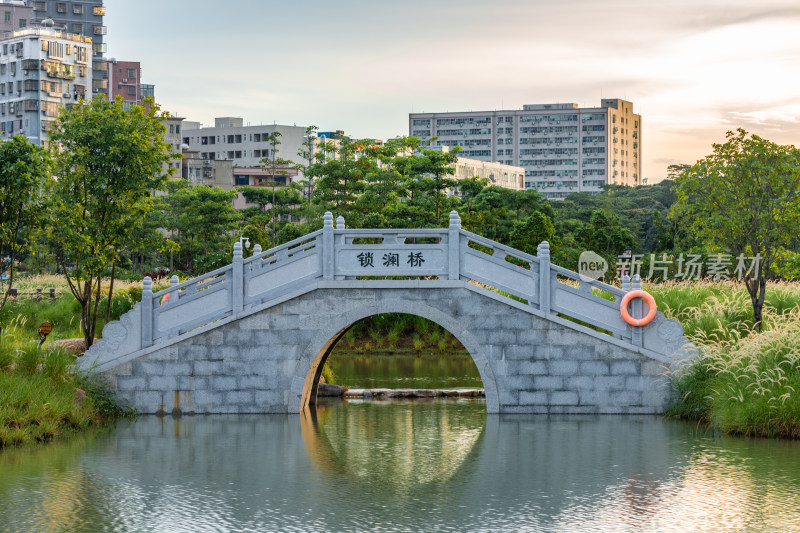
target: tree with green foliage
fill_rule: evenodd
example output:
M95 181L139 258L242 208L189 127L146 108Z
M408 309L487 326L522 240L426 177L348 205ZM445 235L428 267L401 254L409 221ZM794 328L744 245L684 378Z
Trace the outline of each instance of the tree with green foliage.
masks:
M30 253L36 242L31 236L45 222L48 197L48 189L52 168L52 162L47 150L33 144L21 135L17 135L0 145L0 287L2 291L0 310L4 307L13 284L17 259L21 254Z
M549 241L552 250L557 247L555 231L554 227L550 218L542 212L536 211L524 220L515 222L511 232L509 245L517 249L530 254L537 255L537 247L543 241Z
M422 149L415 159L413 167L419 178L422 196L431 200L434 206L435 220L436 226L441 226L442 205L446 202L448 191L454 189L457 182L452 177L456 171L454 165L458 158L457 154L461 151L461 147L456 147L451 151L429 149Z
M179 248L177 264L179 269L189 271L203 271L212 270L230 262L230 254L240 216L233 205L233 201L238 193L234 190L224 190L218 187L200 185L193 187L178 187L170 194L158 198L156 207L164 228L168 230Z
M767 279L772 275L776 255L795 238L800 222L800 150L792 146L781 146L755 135L750 135L741 127L735 132L727 131L725 144L713 144L713 153L700 160L678 178L678 199L673 210L688 221L697 233L711 246L728 253L734 258L759 255L760 259L749 274L744 277L744 282L750 296L753 309L755 326L760 332Z
M270 146L270 156L261 159L262 168L270 174L272 196L271 201L271 227L272 243L276 242L276 190L279 181L282 177L283 185L286 185L287 177L289 173L288 168L294 164L289 160L277 157L278 151L278 147L282 142L278 139L283 135L277 130L267 135L266 139Z
M64 272L71 291L81 307L81 325L87 349L94 340L102 283L107 267L117 262L123 246L136 246L133 237L134 229L150 209L152 202L152 191L161 189L166 178L161 166L173 157L170 144L165 142L163 121L169 115L159 113L159 108L151 99L143 106L124 106L120 97L112 102L98 98L89 102L79 102L61 111L49 136L54 147L57 170L49 237L56 247L56 257Z
M305 194L308 202L310 203L313 190L313 175L310 174L310 170L315 160L315 148L317 141L317 132L319 128L315 125L311 125L306 128L302 144L297 155L308 162L304 165L298 165L295 167L303 173L306 190Z

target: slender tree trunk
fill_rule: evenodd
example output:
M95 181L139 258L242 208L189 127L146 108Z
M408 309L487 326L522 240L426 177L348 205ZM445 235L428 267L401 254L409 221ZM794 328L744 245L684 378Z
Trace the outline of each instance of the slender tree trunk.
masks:
M110 313L111 303L113 295L113 291L115 276L116 264L115 260L112 265L112 271L110 279L110 285L107 303L106 309L106 313L105 320L107 324L110 320Z
M276 239L275 216L276 212L275 199L275 190L276 186L275 177L273 174L272 179L272 207L271 211L272 211L271 215L272 221L272 247L276 246Z
M753 280L749 279L745 279L745 284L751 299L754 315L754 326L757 332L761 332L763 323L763 308L766 290L766 278L762 275L760 273L758 279Z
M81 299L79 300L81 305L81 327L84 335L85 347L86 351L91 347L93 340L90 333L90 314L92 277L89 281L84 281L81 293Z

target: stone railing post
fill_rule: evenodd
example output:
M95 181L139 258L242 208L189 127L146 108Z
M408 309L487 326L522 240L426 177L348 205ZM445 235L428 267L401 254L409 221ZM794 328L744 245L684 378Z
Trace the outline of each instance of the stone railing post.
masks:
M450 214L448 233L448 266L449 280L460 280L460 240L461 220L457 211L453 210Z
M173 275L170 280L170 288L174 288L175 287L180 283L179 279L177 275ZM172 293L170 293L170 298L167 302L171 302L174 304L178 297L177 291Z
M632 315L635 318L643 318L643 299L639 298L635 298L631 303ZM642 331L641 327L632 326L632 343L636 346L642 346L643 339L642 338ZM642 289L642 284L640 274L635 274L632 279L631 290L636 291Z
M540 310L546 313L550 313L550 294L551 284L550 253L549 243L545 240L537 246L537 256L539 260L539 298Z
M149 276L145 276L143 280L142 290L141 311L141 332L142 336L141 343L143 348L151 346L153 342L153 304L152 281Z
M631 280L628 274L624 274L621 279L621 289L627 293L631 290ZM619 334L614 336L621 339L624 337L622 334ZM631 331L634 329L630 326L627 326Z
M344 216L339 215L336 219L336 228L334 229L342 230L346 229Z
M331 212L325 212L323 219L324 223L323 227L322 244L322 267L324 280L334 280L334 235L333 216Z
M244 286L243 279L244 271L242 245L238 240L234 245L233 250L232 279L232 310L235 315L243 310L244 292Z
M262 248L260 244L255 244L253 251L253 255L257 255L261 253L262 252Z

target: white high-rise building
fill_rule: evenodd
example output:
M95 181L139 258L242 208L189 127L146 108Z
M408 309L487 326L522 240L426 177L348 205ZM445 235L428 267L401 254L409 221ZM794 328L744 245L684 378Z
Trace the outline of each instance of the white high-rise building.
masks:
M10 37L0 41L0 139L7 139L14 135L22 134L35 144L43 145L47 138L47 134L61 107L91 96L92 76L92 41L89 37L59 32L49 28L31 27L12 33Z
M634 113L632 103L621 99L603 99L598 108L579 108L577 104L568 103L525 105L522 110L508 110L477 112L413 113L409 114L409 133L424 140L436 137L435 146L462 146L464 157L524 167L525 171L525 188L537 189L549 199L564 199L569 193L583 191L597 193L606 184L639 185L642 177L641 116Z

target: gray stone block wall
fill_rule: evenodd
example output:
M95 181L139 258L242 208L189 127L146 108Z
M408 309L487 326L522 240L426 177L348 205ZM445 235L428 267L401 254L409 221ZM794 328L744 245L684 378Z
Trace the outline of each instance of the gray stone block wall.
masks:
M295 298L149 353L103 373L116 389L119 399L143 413L295 413L303 409L314 374L309 370L323 363L326 344L347 326L363 318L379 313L398 312L420 315L439 323L457 337L471 354L483 379L488 412L571 414L617 413L652 414L662 413L669 400L669 383L664 374L669 359L597 334L560 319L540 316L509 300L463 287L414 290L405 288L317 289Z

